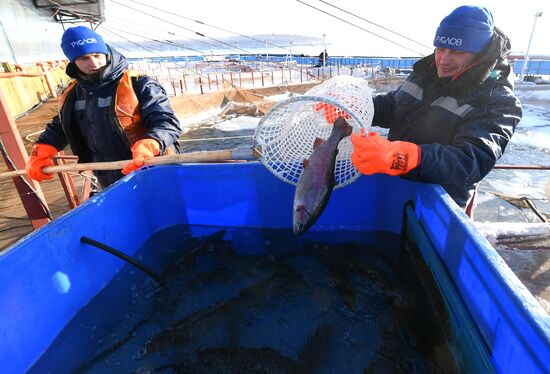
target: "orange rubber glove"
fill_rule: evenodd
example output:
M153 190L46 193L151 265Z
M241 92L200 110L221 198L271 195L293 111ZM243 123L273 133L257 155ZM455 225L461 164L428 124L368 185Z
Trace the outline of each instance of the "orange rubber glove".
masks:
M143 166L145 159L152 158L160 154L160 144L155 139L149 138L144 138L134 143L134 144L131 148L133 160L126 165L122 171L122 173L126 175L139 168Z
M54 165L52 158L59 152L56 148L48 144L36 143L33 147L31 153L30 159L26 165L26 172L29 177L36 181L41 182L45 180L49 180L53 178L53 173L44 173L41 168L52 166Z
M401 141L390 141L381 137L377 132L370 132L368 138L362 131L360 135L352 132L351 140L354 150L352 154L352 161L355 167L363 174L370 175L380 173L396 176L403 175L415 168L420 164L421 156L421 150L420 146L413 143Z

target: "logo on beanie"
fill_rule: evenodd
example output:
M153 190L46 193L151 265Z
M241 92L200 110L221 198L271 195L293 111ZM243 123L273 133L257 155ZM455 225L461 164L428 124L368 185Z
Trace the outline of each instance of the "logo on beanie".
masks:
M91 38L87 38L78 40L71 42L71 47L75 48L75 47L87 45L85 44L97 44L98 42L96 38L90 37Z
M440 43L442 45L457 46L461 46L463 41L461 38L457 38L451 37L441 36L437 35L435 41L436 43Z
M464 51L474 53L479 53L483 51L492 40L494 28L492 15L489 10L483 7L473 6L460 6L442 20L436 32L434 43L435 47L445 48Z

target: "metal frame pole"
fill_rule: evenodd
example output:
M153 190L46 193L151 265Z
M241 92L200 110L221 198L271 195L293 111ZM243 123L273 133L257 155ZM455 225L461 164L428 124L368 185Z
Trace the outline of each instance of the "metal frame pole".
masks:
M528 44L527 50L525 55L521 72L519 80L521 82L523 82L525 73L525 71L527 68L529 57L530 48L536 24L538 18L542 16L542 12L539 12L535 13L535 19L533 25L532 32L531 32Z
M15 122L11 114L3 93L0 88L0 138L7 154L10 160L5 160L9 169L13 170L12 164L8 161L12 161L16 169L24 169L28 159L28 155L16 126ZM50 221L48 214L49 212L42 191L38 182L26 177L27 184L18 177L14 177L13 180L28 217L34 229L41 227Z

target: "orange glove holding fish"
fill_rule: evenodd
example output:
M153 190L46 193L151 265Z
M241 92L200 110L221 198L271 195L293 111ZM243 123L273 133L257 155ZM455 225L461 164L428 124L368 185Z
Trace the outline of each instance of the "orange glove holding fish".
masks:
M122 173L126 175L139 168L143 166L145 159L152 158L160 154L160 144L155 139L149 138L144 138L134 143L134 144L131 148L133 160L126 165L122 171Z
M30 158L26 166L26 171L28 176L34 180L41 182L45 180L49 180L53 178L53 173L45 173L41 170L45 167L54 166L52 158L58 153L58 150L54 147L48 144L37 143L33 146Z
M421 150L420 146L413 143L401 141L390 141L381 137L377 132L370 132L368 137L361 130L361 135L354 133L351 136L351 140L354 150L352 154L352 161L355 167L363 174L370 175L380 173L396 176L403 175L415 168L420 164L421 156Z

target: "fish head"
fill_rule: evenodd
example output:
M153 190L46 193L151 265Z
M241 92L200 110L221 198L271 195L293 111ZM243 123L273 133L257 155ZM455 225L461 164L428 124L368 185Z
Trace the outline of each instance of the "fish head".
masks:
M293 232L297 235L304 233L312 224L311 220L312 216L308 210L306 209L305 205L297 205L294 210L293 215Z
M334 123L332 132L338 133L338 137L341 139L348 136L352 134L353 128L348 123L342 116L339 116Z

